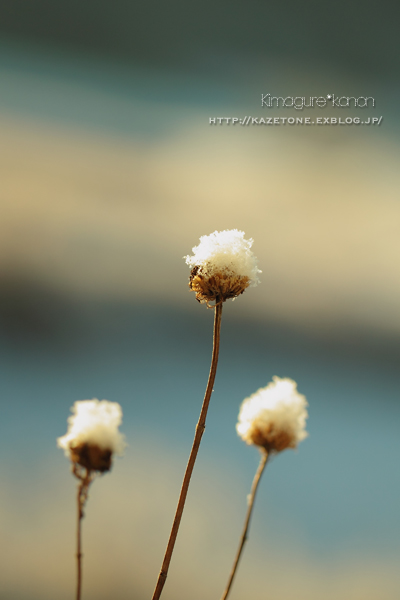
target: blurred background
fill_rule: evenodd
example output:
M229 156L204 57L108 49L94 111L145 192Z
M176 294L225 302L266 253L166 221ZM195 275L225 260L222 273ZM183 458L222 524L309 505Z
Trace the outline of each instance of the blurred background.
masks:
M161 563L206 384L211 356L213 312L198 304L187 288L188 270L183 259L203 234L236 227L253 239L263 282L224 308L220 362L208 420L163 598L167 600L218 598L225 585L237 545L258 453L239 440L234 429L241 401L276 376L294 378L309 401L309 437L296 452L285 452L269 465L259 490L249 539L231 596L232 600L282 598L305 600L398 600L400 592L399 456L400 253L399 78L398 4L387 0L326 4L311 0L266 4L255 0L212 3L97 1L3 0L0 9L0 321L1 417L0 454L1 600L65 600L75 597L75 482L55 438L65 434L70 407L77 399L104 398L122 404L128 448L111 472L93 483L84 522L84 599L150 599ZM279 96L372 96L376 107L365 109L340 109L340 116L384 117L380 126L268 127L212 126L209 117L292 116L292 111L261 108L261 93ZM295 116L338 116L339 109L296 111Z

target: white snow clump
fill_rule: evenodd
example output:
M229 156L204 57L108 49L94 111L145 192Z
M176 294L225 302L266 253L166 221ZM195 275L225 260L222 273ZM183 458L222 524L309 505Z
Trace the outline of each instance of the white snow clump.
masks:
M67 419L69 425L67 433L63 436L57 439L57 445L64 450L67 457L71 458L71 450L82 445L96 446L102 450L107 450L116 455L122 456L125 446L126 448L125 436L117 430L122 421L122 410L119 404L105 400L92 399L93 400L76 401L71 409L74 414Z
M244 240L244 231L233 230L215 231L214 233L200 237L200 244L192 248L193 255L184 257L187 264L191 267L201 267L203 274L209 277L218 273L224 272L244 277L248 277L250 286L254 286L259 283L258 274L262 272L257 268L257 260L251 249L254 239Z

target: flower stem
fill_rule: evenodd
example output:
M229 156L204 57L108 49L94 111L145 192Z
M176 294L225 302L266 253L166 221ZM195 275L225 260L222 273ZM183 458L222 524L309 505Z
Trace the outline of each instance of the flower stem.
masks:
M258 486L269 456L266 450L262 450L262 453L259 465L253 481L250 494L248 498L248 506L243 529L238 549L234 561L227 585L220 600L226 600L230 591L244 545L246 541L255 498Z
M76 600L81 600L82 573L82 563L81 540L81 523L84 516L84 509L88 496L88 492L92 479L91 471L86 468L84 474L78 469L76 464L74 464L73 471L74 475L80 480L80 484L78 484L77 503L77 552L76 556L77 560L77 581Z
M179 528L191 477L198 452L202 436L205 429L206 418L215 379L218 361L220 338L220 333L222 310L222 302L215 305L213 341L213 346L211 366L206 390L198 422L196 426L194 439L187 465L172 527L164 558L153 595L152 600L159 600L166 580L171 559Z

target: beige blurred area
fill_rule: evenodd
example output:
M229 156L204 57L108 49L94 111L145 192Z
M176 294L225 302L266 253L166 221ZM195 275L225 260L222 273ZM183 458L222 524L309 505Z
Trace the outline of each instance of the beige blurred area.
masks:
M154 440L141 442L141 461L136 460L133 452L127 451L127 456L117 460L112 472L96 479L92 484L83 522L84 579L83 594L88 600L131 599L139 600L151 597L169 531L171 515L174 509L184 458ZM40 483L29 476L18 482L7 478L2 481L0 511L8 517L2 520L2 543L0 551L2 570L2 598L26 597L35 600L66 600L73 597L75 581L75 480L67 475L68 463L60 457L59 464L41 464ZM249 540L230 596L232 600L276 598L297 598L301 600L378 600L397 600L400 580L397 562L367 547L362 558L351 551L318 558L310 554L301 534L284 522L278 524L279 536L267 530L267 536L263 536L261 512L268 497L268 471L261 485L257 510L254 515ZM246 507L242 481L230 470L204 460L191 487L191 500L187 505L163 597L167 600L218 598L225 586L238 540ZM242 497L242 504L233 508L233 497ZM20 511L27 497L26 511ZM277 520L270 512L268 518ZM207 487L202 483L207 477Z
M246 292L246 302L235 301L235 319L254 315L256 324L275 319L306 330L317 330L331 343L336 334L361 332L396 337L400 332L399 302L400 198L399 143L386 121L379 127L248 127L211 126L207 120L217 109L197 105L182 107L157 105L169 126L160 133L120 132L58 117L37 117L28 109L0 110L0 300L4 305L4 321L11 312L8 305L17 302L16 321L25 306L17 304L38 286L44 312L50 309L53 289L68 298L103 300L162 303L197 309L187 286L188 269L183 259L203 234L236 227L255 240L253 249L259 260L261 285ZM22 360L18 351L11 355L4 401L18 431L20 417L28 422L36 410L30 394L40 406L40 423L28 441L40 455L33 468L25 466L25 446L4 443L10 459L3 469L0 493L2 583L0 600L66 600L73 597L75 581L75 482L61 451L54 449L57 435L55 393L58 385L66 386L65 399L58 401L63 420L74 396L113 392L113 400L128 394L135 417L148 399L135 391L130 366L114 371L100 361L95 370L85 358L86 346L71 345L82 371L51 362L45 354L30 366L30 356ZM159 441L164 419L156 413L164 402L164 376L172 367L166 362L158 372L151 366L159 357L152 350L137 367L160 381L153 409L134 425L144 433L111 472L93 482L83 527L84 569L83 597L88 600L143 600L151 597L164 552L187 457L175 444L174 433ZM250 536L230 599L363 600L398 600L400 581L396 557L380 540L380 548L347 547L353 540L325 541L323 556L288 510L281 522L270 506L267 472L260 490ZM245 477L233 457L225 466L219 458L199 458L163 598L167 600L202 600L219 597L225 585L241 529L252 472ZM70 98L80 108L83 98L111 114L124 104L127 115L136 110L134 93L126 101L91 91L81 82ZM323 417L325 382L309 390L322 404L313 409L325 433L331 430L333 409ZM371 412L374 445L390 440L386 422L396 422L388 403L379 429ZM341 399L347 378L327 354L317 371L329 364L339 382L336 394ZM323 445L314 426L314 456L326 456L331 447ZM50 97L49 107L60 101L51 82L39 98ZM351 479L371 447L369 442L356 457ZM313 485L321 486L317 463L311 463ZM343 443L365 444L355 431ZM138 110L151 123L151 110L142 103ZM353 386L342 402L356 389L364 401L364 387ZM342 463L338 459L336 481L342 481ZM359 427L363 434L368 422L361 417ZM253 376L246 363L241 376ZM50 436L53 452L44 453ZM384 514L386 500L376 504ZM18 89L30 90L30 80ZM349 411L342 420L352 423ZM335 524L343 513L331 517Z
M259 316L275 317L312 327L355 326L385 333L399 334L400 180L398 142L383 128L322 128L308 131L303 128L229 128L209 126L207 114L199 114L169 134L149 139L112 135L75 126L2 113L0 117L0 176L1 180L0 265L2 280L26 276L74 294L106 297L163 299L171 303L190 302L182 284L188 273L182 257L198 242L199 236L223 229L238 228L254 239L254 248L262 272L262 285L252 291L252 310Z

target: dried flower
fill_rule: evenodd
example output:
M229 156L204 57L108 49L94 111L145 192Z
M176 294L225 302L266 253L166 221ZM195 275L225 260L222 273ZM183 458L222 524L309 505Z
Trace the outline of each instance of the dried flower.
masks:
M201 237L199 245L193 248L193 255L184 257L188 265L192 268L189 285L190 289L196 292L196 298L200 303L223 302L229 298L233 299L243 293L247 287L259 284L258 274L262 272L257 268L257 260L250 248L253 243L252 239L244 240L244 232L235 230L216 231L210 235Z
M122 411L119 404L105 400L91 400L77 401L71 409L74 414L68 418L68 432L57 440L57 445L64 450L66 455L74 465L80 465L90 471L98 471L102 472L110 470L113 454L122 455L126 445L124 435L119 432L118 428L122 420Z
M264 388L262 388L243 401L239 414L238 422L236 428L239 435L247 444L253 444L265 448L266 452L274 451L279 452L287 448L296 448L299 442L306 438L308 434L305 430L308 414L306 408L308 404L304 395L298 394L296 381L286 378L282 379L275 376L272 381Z

